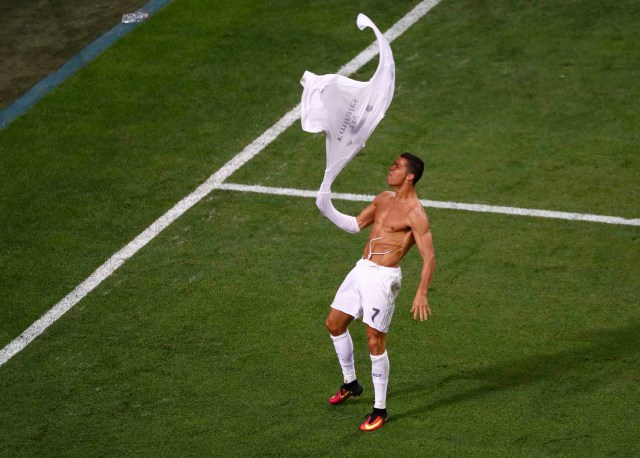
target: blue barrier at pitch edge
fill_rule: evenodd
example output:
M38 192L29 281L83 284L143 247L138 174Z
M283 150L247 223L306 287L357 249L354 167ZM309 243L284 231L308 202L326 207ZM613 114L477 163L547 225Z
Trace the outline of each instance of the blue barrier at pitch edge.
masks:
M30 89L20 98L0 112L0 129L4 128L14 120L26 112L45 96L67 79L96 58L107 48L136 27L140 23L119 23L82 50L56 71L40 81ZM151 15L167 5L172 0L152 0L137 11Z

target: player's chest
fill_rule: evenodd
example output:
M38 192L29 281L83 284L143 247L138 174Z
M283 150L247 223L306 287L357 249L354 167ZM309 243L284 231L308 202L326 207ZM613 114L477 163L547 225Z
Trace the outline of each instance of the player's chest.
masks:
M386 208L382 208L376 215L376 225L381 229L387 232L392 232L405 231L409 229L407 214L405 210L402 206L395 205L391 205Z

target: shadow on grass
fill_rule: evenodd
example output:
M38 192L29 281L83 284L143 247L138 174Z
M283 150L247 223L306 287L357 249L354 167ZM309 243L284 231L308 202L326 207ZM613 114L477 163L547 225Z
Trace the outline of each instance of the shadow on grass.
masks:
M552 379L561 379L569 373L582 371L586 373L595 370L593 364L603 365L622 360L627 357L640 353L640 322L616 328L602 329L585 332L573 337L571 341L586 343L579 349L563 351L551 354L530 355L523 358L492 366L466 369L457 374L443 378L438 385L442 386L450 381L459 380L475 380L481 382L483 386L463 391L451 396L435 400L407 411L394 413L394 420L424 414L438 409L512 388L534 384L540 381ZM584 377L564 383L576 384L575 391L584 391L602 383L602 379ZM433 392L433 386L418 385L409 392Z

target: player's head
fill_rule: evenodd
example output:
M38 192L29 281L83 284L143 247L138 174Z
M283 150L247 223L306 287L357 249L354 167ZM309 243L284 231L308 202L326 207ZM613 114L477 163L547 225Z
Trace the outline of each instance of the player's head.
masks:
M410 153L405 152L399 156L407 160L407 167L408 173L413 175L413 179L412 182L414 186L418 183L423 173L424 169L424 162L418 157Z

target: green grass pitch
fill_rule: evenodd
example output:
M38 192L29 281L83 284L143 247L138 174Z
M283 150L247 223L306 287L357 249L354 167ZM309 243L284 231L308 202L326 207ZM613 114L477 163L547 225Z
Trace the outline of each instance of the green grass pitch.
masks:
M336 287L360 255L367 234L343 234L319 214L312 199L216 190L181 217L21 352L0 367L0 456L499 456L639 456L640 434L640 228L634 227L426 208L431 220L438 264L429 299L434 315L426 324L412 321L409 311L420 269L419 255L410 252L403 264L404 281L388 340L391 369L388 402L391 421L376 433L364 434L356 428L373 403L368 354L361 323L352 325L358 374L365 386L365 395L334 408L326 403L341 381L339 366L323 322ZM416 5L417 1L174 1L0 133L0 347L4 347L111 256L299 103L303 70L332 74L373 41L373 33L355 28L356 13L365 12L384 32ZM640 65L640 7L635 0L497 1L445 0L392 44L397 68L396 94L389 111L367 145L336 181L334 191L369 194L383 191L386 169L400 151L422 155L428 167L417 191L425 199L522 207L637 218L640 214ZM302 132L297 123L229 178L228 182L312 190L321 183L324 164L324 138ZM363 203L340 201L335 206L354 215ZM363 80L372 75L377 59L352 77Z

